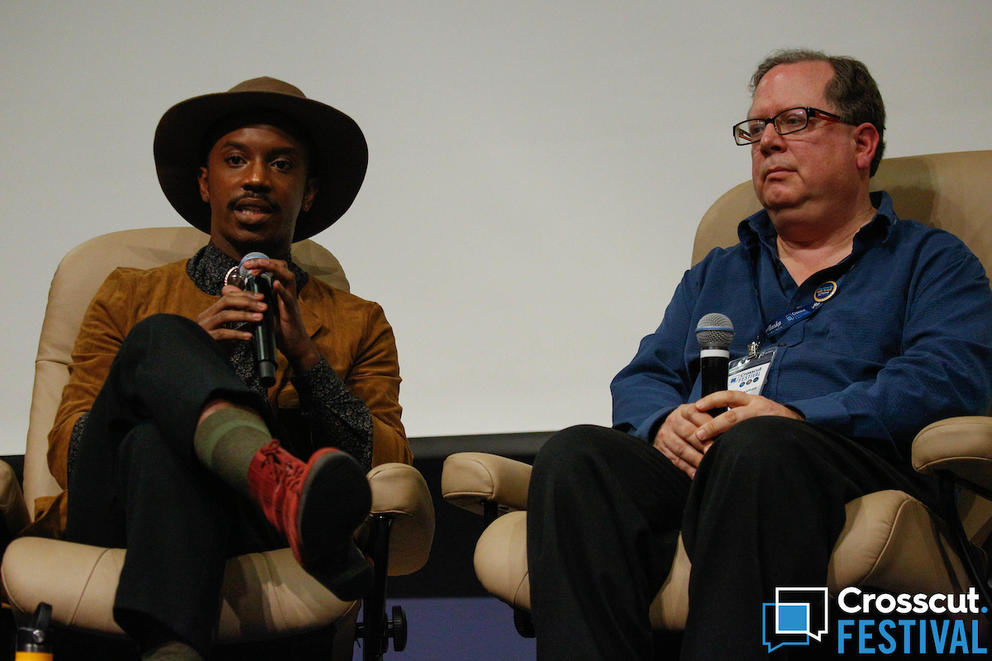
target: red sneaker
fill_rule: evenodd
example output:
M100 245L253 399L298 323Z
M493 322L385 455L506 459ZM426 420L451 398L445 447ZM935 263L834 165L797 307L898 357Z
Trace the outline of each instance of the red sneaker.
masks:
M364 471L350 455L334 448L323 448L315 452L306 464L282 448L277 440L273 440L255 454L249 468L248 480L251 494L271 524L286 537L296 559L302 567L343 600L353 600L363 597L371 586L372 576L371 568L360 554L361 563L357 563L353 538L354 532L367 516L371 506L371 494Z

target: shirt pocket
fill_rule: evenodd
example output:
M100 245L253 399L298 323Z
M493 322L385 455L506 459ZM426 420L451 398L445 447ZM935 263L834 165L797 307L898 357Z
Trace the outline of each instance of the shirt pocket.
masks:
M853 361L865 363L879 369L892 357L900 353L901 341L901 320L895 319L890 311L878 306L867 304L859 307L839 306L832 310L825 307L821 312L821 318L816 320L814 333L818 343L822 343L821 350L831 354L836 354Z

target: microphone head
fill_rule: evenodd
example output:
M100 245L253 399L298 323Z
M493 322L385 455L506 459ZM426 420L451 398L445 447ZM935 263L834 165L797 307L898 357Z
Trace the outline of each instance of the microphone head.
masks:
M243 266L245 262L255 259L266 259L268 258L266 254L259 252L249 252L243 256L238 265L238 274L242 281L250 275L250 271Z
M696 336L700 347L727 349L734 339L734 328L730 319L725 315L718 313L710 313L703 316L699 321L696 328Z

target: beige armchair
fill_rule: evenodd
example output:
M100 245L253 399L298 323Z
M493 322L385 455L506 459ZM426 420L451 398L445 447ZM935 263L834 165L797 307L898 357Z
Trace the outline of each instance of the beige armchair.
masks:
M941 420L920 431L913 444L913 463L917 470L944 476L944 511L936 514L905 492L889 490L867 495L848 504L846 524L833 551L828 571L828 587L834 593L847 586L866 586L894 593L959 593L974 584L989 605L988 568L982 548L992 534L992 418L978 416ZM482 453L459 453L447 458L442 475L442 494L448 502L493 518L477 542L474 561L476 573L484 588L515 609L519 629L525 634L530 597L526 552L526 510L530 465ZM992 198L992 150L894 158L883 161L871 187L891 192L897 214L949 230L961 238L981 259L987 272L992 273ZM760 208L749 181L733 188L716 201L701 220L695 238L692 261L698 262L712 247L735 245L737 222ZM650 608L651 625L660 630L682 630L687 619L689 563L680 538L677 554L667 578Z
M220 643L267 640L335 627L333 658L351 660L356 630L363 641L364 659L380 659L392 636L394 649L402 649L406 635L403 611L394 607L391 617L385 615L386 575L412 574L426 563L433 539L434 513L430 494L420 473L410 465L393 463L375 466L368 474L372 495L372 513L360 534L376 568L373 593L364 601L364 622L355 626L361 602L342 602L301 569L289 549L243 555L227 561L216 640ZM61 490L47 468L47 439L68 374L68 365L78 327L88 303L107 274L116 266L147 268L189 257L207 241L204 233L189 227L126 230L96 237L67 253L52 280L39 346L24 466L23 493L8 465L0 461L0 505L9 531L19 531L33 519L36 501L54 496ZM54 625L117 636L124 635L112 618L112 606L125 550L95 547L38 537L18 537L6 548L0 568L5 598L17 615L32 614L41 601L52 605ZM336 257L309 239L293 246L294 260L314 276L346 291L350 286Z

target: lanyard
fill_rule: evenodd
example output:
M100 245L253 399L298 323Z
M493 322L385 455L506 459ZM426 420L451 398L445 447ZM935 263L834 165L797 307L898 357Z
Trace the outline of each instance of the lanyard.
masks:
M797 308L781 316L769 324L765 328L748 348L749 356L755 356L763 343L767 340L773 340L795 325L813 316L838 290L837 281L829 280L817 287L813 293L813 301Z

